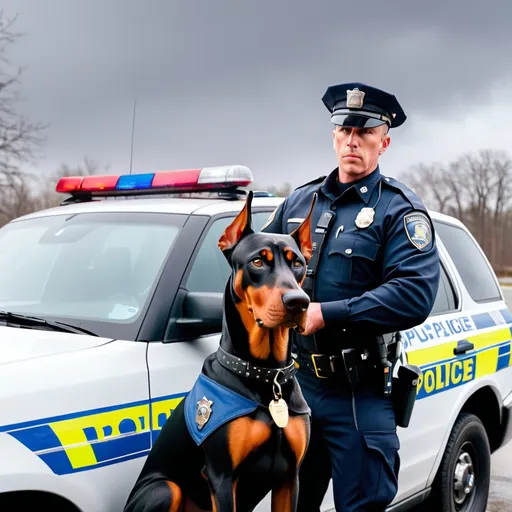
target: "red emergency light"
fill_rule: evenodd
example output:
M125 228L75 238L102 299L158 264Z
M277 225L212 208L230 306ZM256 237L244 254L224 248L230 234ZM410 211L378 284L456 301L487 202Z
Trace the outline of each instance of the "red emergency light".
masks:
M59 193L65 193L75 195L120 195L132 192L173 192L177 191L192 192L197 192L221 189L227 189L246 186L253 182L253 177L249 168L239 165L210 167L198 169L163 171L145 174L127 174L119 175L87 176L83 177L77 176L61 177L55 189Z

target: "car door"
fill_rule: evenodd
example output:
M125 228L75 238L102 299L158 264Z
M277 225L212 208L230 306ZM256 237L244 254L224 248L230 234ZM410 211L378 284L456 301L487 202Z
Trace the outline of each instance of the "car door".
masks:
M495 379L496 374L509 366L510 354L510 331L507 326L512 318L502 298L498 284L482 251L468 231L462 227L451 223L435 222L441 258L441 279L434 307L428 319L422 324L402 333L408 362L420 366L423 372L419 384L415 409L408 429L399 429L402 463L397 501L425 488L429 483L442 456L447 438L463 404L476 389L486 384L486 378Z
M395 503L425 488L426 482L439 449L440 443L439 436L433 433L432 425L436 424L435 418L439 418L442 424L446 424L447 417L440 417L438 399L422 400L423 395L420 389L411 421L407 429L399 428L401 467L399 478L399 489ZM415 351L419 351L424 343L429 339L428 332L425 336L423 326L433 322L441 322L448 319L447 315L460 315L460 300L456 293L452 278L446 269L446 265L441 263L441 277L435 302L431 314L425 323L403 333L403 342L408 364L417 364L415 357ZM418 364L423 370L424 365ZM418 450L419 445L422 449Z
M220 332L213 332L206 335L195 338L173 336L163 342L153 342L148 344L148 361L153 423L153 441L171 412L192 386L200 371L205 358L217 349L220 338ZM181 296L185 296L187 292L215 294L221 299L231 269L217 245L219 239L226 228L234 219L238 212L232 212L211 218L200 237L196 248L191 257L182 279L179 292L180 296L174 305L173 311L182 311ZM253 230L258 231L267 219L272 210L267 210L253 212Z

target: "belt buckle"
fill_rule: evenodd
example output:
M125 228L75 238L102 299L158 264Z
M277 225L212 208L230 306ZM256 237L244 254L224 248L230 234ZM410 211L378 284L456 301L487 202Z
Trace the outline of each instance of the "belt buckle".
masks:
M325 379L329 378L326 376L321 376L319 373L318 367L317 367L315 358L318 357L322 356L322 354L311 354L311 358L313 363L315 374L317 377L318 378ZM332 360L331 362L331 369L332 367Z

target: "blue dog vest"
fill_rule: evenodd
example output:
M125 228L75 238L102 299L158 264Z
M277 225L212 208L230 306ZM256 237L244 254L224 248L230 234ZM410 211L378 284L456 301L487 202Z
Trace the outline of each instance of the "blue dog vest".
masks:
M260 404L241 395L221 385L201 373L186 398L184 410L187 427L194 440L198 446L212 433L225 423L236 418L253 412Z

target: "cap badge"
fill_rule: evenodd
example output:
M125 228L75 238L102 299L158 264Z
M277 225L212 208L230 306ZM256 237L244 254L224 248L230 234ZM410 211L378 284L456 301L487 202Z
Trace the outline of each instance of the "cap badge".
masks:
M352 90L347 90L347 108L363 108L363 100L366 92L361 91L357 88L356 88Z
M196 415L196 423L200 431L208 421L211 415L212 410L211 407L213 405L213 401L208 400L205 396L199 401L197 402Z

